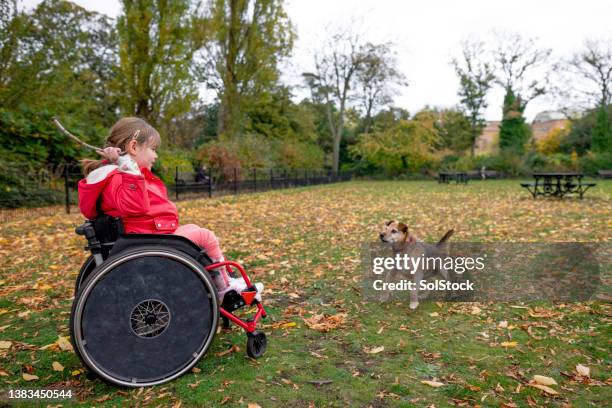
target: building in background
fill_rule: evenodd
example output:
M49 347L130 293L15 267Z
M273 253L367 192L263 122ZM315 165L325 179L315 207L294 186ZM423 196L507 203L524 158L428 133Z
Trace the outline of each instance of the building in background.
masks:
M561 112L553 111L543 111L536 115L531 125L534 142L538 142L552 130L560 128L560 129L564 129L569 126L569 120Z
M569 126L570 122L563 113L556 111L542 111L536 115L531 125L533 141L538 142L543 138L551 131L558 128L563 129ZM495 154L499 152L499 127L502 121L488 121L483 131L476 141L476 155L482 155Z
M501 121L488 121L481 134L476 140L476 144L475 155L483 155L494 154L499 151L499 128L501 124Z

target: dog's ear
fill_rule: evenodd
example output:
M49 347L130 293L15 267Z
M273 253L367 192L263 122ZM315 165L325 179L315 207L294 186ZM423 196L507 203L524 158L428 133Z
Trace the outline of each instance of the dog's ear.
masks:
M409 233L408 226L402 223L398 224L398 228L403 234L404 232L404 240L402 241L412 244L416 242L416 237L413 235Z
M395 220L391 220L387 222L386 225L387 226L391 225L394 221Z
M398 230L402 232L404 235L403 242L406 242L406 240L408 236L408 226L402 223L399 223L398 226Z

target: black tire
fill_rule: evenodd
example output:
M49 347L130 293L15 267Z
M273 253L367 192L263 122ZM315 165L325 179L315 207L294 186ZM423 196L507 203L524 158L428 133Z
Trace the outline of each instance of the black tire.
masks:
M81 267L75 283L74 293L75 297L78 293L80 287L87 278L93 271L95 269L96 265L93 255L90 255L85 262Z
M208 350L214 337L219 317L218 295L214 286L203 266L185 253L167 248L154 246L140 246L110 257L83 282L73 303L70 324L71 339L77 355L88 369L104 380L120 386L135 387L158 385L176 378L191 369Z
M247 333L247 344L246 348L248 356L249 356L255 359L259 358L265 354L267 347L267 339L265 333L257 331L251 333Z

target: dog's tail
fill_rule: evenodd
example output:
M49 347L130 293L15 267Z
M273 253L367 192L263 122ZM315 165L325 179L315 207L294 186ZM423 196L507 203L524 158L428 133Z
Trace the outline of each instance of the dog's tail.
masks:
M454 231L454 229L452 229L448 231L447 232L439 241L436 245L438 247L439 247L445 244L446 241L453 235Z

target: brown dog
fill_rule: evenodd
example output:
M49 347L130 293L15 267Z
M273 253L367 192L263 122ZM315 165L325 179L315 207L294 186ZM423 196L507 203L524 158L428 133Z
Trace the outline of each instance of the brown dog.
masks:
M392 220L385 223L379 235L381 242L390 243L394 254L407 254L410 258L427 257L443 257L448 255L448 240L454 232L454 229L449 230L439 241L436 245L430 245L418 240L411 232L406 224ZM410 290L410 309L416 309L419 304L418 290L419 284L426 276L432 276L437 273L441 275L445 280L449 280L449 271L443 267L430 269L426 269L422 265L415 270L410 272L394 269L388 278L393 279L397 276L409 278L414 284L414 290ZM385 292L385 299L388 298L388 292Z

